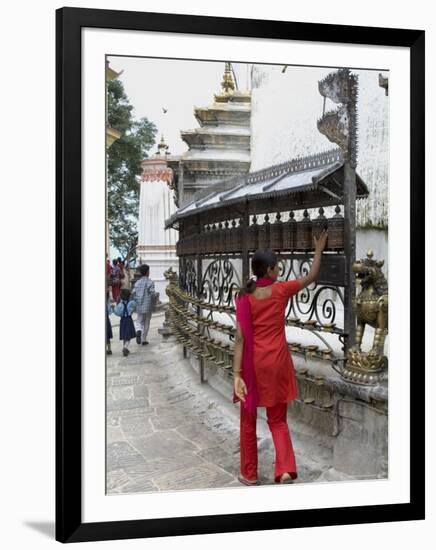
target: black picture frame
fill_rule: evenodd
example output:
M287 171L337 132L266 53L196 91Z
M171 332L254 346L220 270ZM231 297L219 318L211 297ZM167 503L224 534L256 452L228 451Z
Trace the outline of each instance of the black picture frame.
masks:
M425 214L424 210L425 166L424 148L425 132L424 120L425 102L425 31L417 30L274 21L72 8L63 8L56 11L56 142L56 177L57 181L56 216L57 287L56 340L56 540L63 542L73 542L152 537L319 526L387 522L425 519L425 450L424 427L425 418L424 385L424 308ZM406 47L410 49L411 72L410 77L410 192L411 196L410 327L410 503L254 513L86 523L82 522L81 413L81 378L80 369L82 349L80 337L81 315L81 257L82 253L81 206L81 31L83 27L262 38ZM69 345L70 335L75 333L75 347Z

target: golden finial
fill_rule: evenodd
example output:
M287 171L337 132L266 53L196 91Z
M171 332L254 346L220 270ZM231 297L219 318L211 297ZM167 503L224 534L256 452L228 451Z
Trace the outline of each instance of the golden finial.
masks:
M367 257L368 259L372 259L372 258L374 254L372 250L370 248L367 252Z
M233 91L235 90L235 86L232 74L231 67L229 62L225 62L225 70L222 83L221 82L222 90L226 93L230 93L230 90Z
M168 145L165 142L163 134L161 137L161 140L158 146L158 154L162 155L163 156L167 153L168 149Z

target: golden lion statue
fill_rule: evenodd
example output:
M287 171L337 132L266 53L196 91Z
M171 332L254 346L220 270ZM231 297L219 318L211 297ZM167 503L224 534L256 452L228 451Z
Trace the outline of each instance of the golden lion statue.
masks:
M362 384L374 384L380 381L383 373L387 367L387 357L383 355L385 340L388 330L388 286L387 281L381 269L385 261L377 261L373 259L373 252L369 250L365 259L355 261L352 268L361 286L361 291L353 302L353 307L356 313L357 322L355 344L348 350L346 367L343 372L343 377ZM375 333L371 350L367 352L360 350L365 328L367 324L375 328Z

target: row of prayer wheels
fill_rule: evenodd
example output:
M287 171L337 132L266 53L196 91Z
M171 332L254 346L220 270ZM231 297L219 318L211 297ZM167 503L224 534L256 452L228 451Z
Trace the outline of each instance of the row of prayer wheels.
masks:
M209 330L218 331L231 337L235 334L235 327L198 314L193 308L199 301L181 291L174 282L168 285L167 292L170 300L169 317L169 322L177 340L181 344L199 359L214 363L217 367L222 367L231 377L233 366L234 350L232 341L226 342L211 335ZM288 344L291 353L329 361L334 359L331 348L321 348L317 345L303 345L298 342L292 342ZM292 326L299 325L300 320L291 318L288 324ZM306 321L310 328L314 329L314 322ZM333 322L329 328L331 330L336 328ZM322 385L321 380L317 380L315 384Z
M186 306L180 306L176 304L172 300L171 305L172 310L181 318L184 323L187 320L197 323L199 325L219 331L223 333L231 335L235 333L236 331L235 327L227 324L222 323L211 318L207 318L196 314L186 308Z
M334 397L332 392L326 384L324 376L320 375L310 375L307 368L296 370L296 376L298 391L298 400L306 405L309 405L320 410L329 411L334 407Z
M173 313L170 317L170 321L177 340L181 344L192 352L197 358L212 362L226 370L232 375L234 351L230 343L226 343L220 340L213 338L185 320L179 315Z
M177 298L186 304L188 303L199 308L217 312L222 313L235 313L235 309L232 305L217 304L211 303L192 296L187 293L174 284L171 284L167 286L166 292L169 297L175 297Z
M318 217L311 219L307 210L303 210L303 220L296 221L294 211L290 212L288 221L282 223L280 213L277 213L274 221L270 222L270 216L266 214L263 224L258 224L256 215L252 218L252 222L247 229L247 250L267 249L282 250L309 251L314 249L313 236L318 237L324 228L328 229L328 236L326 244L326 250L337 251L344 249L344 219L340 212L340 206L335 207L335 216L328 218L324 215L324 209L320 207ZM191 255L198 254L203 255L229 253L241 253L243 248L243 225L234 221L207 225L203 232L188 236L179 240L176 246L177 255Z

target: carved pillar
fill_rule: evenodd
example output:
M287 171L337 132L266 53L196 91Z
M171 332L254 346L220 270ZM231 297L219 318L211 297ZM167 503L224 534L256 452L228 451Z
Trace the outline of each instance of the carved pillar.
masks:
M345 329L348 334L345 339L345 354L353 344L355 340L356 325L355 322L355 313L353 304L356 290L355 277L352 267L356 258L356 233L355 229L356 207L356 171L347 161L344 166L344 250L347 260L345 266L345 276L346 278L344 292L344 325Z
M358 77L347 68L343 68L329 74L318 83L319 92L324 98L328 98L338 105L336 109L326 112L324 107L322 116L317 123L318 130L332 142L337 144L342 152L344 163L344 178L343 189L344 211L344 249L346 260L346 269L344 285L344 304L345 354L354 343L356 330L353 303L355 296L355 279L352 267L355 261L356 239L355 221L356 217L356 188L357 140L357 117Z
M197 254L196 258L197 270L197 298L201 300L202 278L203 280L202 267L202 257L198 250L198 245L197 248ZM203 351L202 349L199 358L200 382L203 383L205 382L204 373L204 364ZM201 217L197 216L197 237L199 240L201 229L200 218ZM202 309L200 306L196 306L196 312L198 320L200 320L202 316ZM204 334L204 326L198 322L197 325L197 332ZM202 345L200 342L199 344L200 348Z

